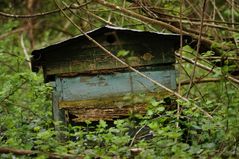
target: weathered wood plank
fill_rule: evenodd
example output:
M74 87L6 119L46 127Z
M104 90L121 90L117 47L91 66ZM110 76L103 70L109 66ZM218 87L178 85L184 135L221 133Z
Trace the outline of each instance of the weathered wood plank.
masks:
M53 117L54 121L60 121L64 123L66 122L65 115L65 111L61 109L59 105L60 97L60 93L57 89L57 88L53 86L52 99L52 107ZM57 130L59 130L59 127L56 127Z
M131 94L125 94L121 96L115 97L111 97L111 96L103 98L91 99L86 100L68 101L60 101L59 104L60 109L108 109L117 107L119 108L123 108L133 104L146 103L147 103L153 98L160 99L165 97L169 95L169 93L167 92L155 92L151 93L147 93Z
M94 76L83 76L83 75L75 77L60 77L56 79L57 86L60 91L60 96L62 101L74 101L90 99L96 99L108 97L114 97L121 96L127 93L153 92L162 91L152 83L144 78L138 75L134 72L119 72L112 74L105 74ZM153 68L156 70L151 70L143 71L143 73L161 83L167 87L172 89L176 89L175 71L173 66L169 67L163 67L157 66L159 67Z
M56 79L57 91L60 92L59 103L59 108L68 111L72 116L71 120L75 122L81 122L87 120L96 121L100 119L107 120L113 120L111 119L127 116L131 113L137 113L144 114L147 104L151 98L155 98L159 99L165 97L168 93L152 84L152 83L133 72L117 72L119 73L109 74L96 75L88 76L84 75L73 77L57 77ZM147 70L140 70L145 74L172 89L176 89L175 71L173 66L158 66Z
M59 102L59 106L60 108L68 111L71 116L71 120L75 122L83 122L87 120L92 121L96 121L101 119L104 120L112 120L116 118L120 118L128 116L130 114L145 114L148 103L153 99L161 99L169 95L167 92L153 92L155 93L137 94L133 94L124 96L116 97L112 97L96 99L87 100L75 101L63 101Z
M111 57L107 56L103 51L98 48L89 48L83 50L77 49L79 50L69 50L62 55L60 53L56 56L50 57L52 58L47 57L43 65L46 68L45 73L49 75L68 73L72 73L76 72L81 73L90 71L94 71L108 69L125 68L125 66L120 63L116 60ZM159 64L170 64L175 62L175 56L170 52L173 52L173 49L162 47L157 49L155 48L150 48L150 49L143 45L139 44L133 44L135 45L118 46L105 47L117 56L118 51L122 50L123 47L125 51L129 51L128 55L122 58L126 62L130 65L135 67L138 66L143 66ZM162 43L162 45L169 45L166 43ZM67 58L64 54L68 54Z
M83 122L87 120L89 121L108 120L113 120L117 118L129 116L130 113L144 114L146 111L146 104L135 104L133 105L127 106L123 108L121 108L117 107L104 109L105 108L99 109L100 108L84 109L68 109L69 113L73 114L75 116L71 120L75 122Z
M45 77L52 75L62 74L67 73L81 73L89 71L95 71L105 69L125 68L125 66L108 56L99 48L87 40L82 37L65 42L61 44L55 45L56 49L52 49L55 47L50 47L39 51L37 57L37 50L34 54L33 64L36 66L41 65L44 69ZM124 50L129 51L128 55L122 58L129 64L133 66L142 66L160 64L170 64L175 63L174 51L178 42L178 36L172 36L146 33L140 34L137 32L133 32L109 31L101 35L94 35L93 38L97 41L103 46L114 54L116 55L120 50ZM109 36L115 40L113 41L109 40Z

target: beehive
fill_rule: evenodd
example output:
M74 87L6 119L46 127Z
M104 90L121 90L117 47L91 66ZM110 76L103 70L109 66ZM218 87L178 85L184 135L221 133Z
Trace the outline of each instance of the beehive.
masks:
M131 71L119 62L106 54L98 47L90 41L84 35L80 35L68 40L32 52L32 71L37 72L41 67L43 70L45 82L50 82L54 83L53 96L53 112L55 120L65 120L65 114L68 114L71 121L78 122L89 120L97 120L101 119L108 120L125 116L132 112L141 113L145 113L145 101L142 97L149 94L156 97L161 95L165 92L144 78ZM174 52L179 46L180 36L175 34L168 34L162 33L141 31L115 27L107 26L86 33L107 49L125 61L130 65L138 69L148 76L171 89L176 89L176 81L174 64L175 60ZM134 99L137 95L137 100Z

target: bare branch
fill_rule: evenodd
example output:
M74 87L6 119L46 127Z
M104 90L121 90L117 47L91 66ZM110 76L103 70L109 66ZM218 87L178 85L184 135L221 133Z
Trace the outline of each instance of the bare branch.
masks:
M131 11L116 5L108 2L104 0L93 0L93 1L98 3L109 8L114 9L120 12L133 17L141 20L142 21L152 24L158 25L172 32L180 34L180 29L174 26L162 21L153 19L139 14L135 12ZM213 42L213 41L202 36L201 35L201 40L200 40L204 45L208 47L217 42ZM191 37L195 39L199 39L199 35L198 35L191 33L188 32L184 30L183 29L182 34L191 36ZM221 48L222 49L227 49L230 48L226 45L221 46L219 45ZM216 52L219 54L220 54L220 52Z
M183 67L182 62L182 55L183 41L183 37L182 32L183 28L182 23L182 16L183 8L184 0L180 0L180 19L179 23L180 27L180 49L179 51L180 57L178 61L179 63L179 75L178 80L179 78L178 87L178 93L181 94L181 75ZM177 103L177 120L179 121L180 116L181 114L181 110L180 105L181 104ZM178 128L179 126L179 122L177 122L176 123L176 127Z
M193 80L193 83L198 83L196 84L202 83L217 82L221 81L223 79L219 78L210 78L200 79L202 78L198 79L197 78ZM185 81L181 81L181 85L185 85L190 84L190 81L192 80L183 80Z
M26 80L24 81L20 84L20 85L15 87L14 90L13 90L5 97L0 101L0 107L1 105L1 104L11 96L14 94L16 93L14 92L17 92L23 85L27 83L27 80Z
M227 30L232 32L236 32L239 33L239 30L237 29L224 26L220 25L213 24L207 23L202 24L205 26L207 26L211 28L222 29ZM180 22L179 20L175 20L168 18L159 18L162 20L169 22L180 23ZM183 20L182 23L187 24L201 25L200 24L200 22L196 22L185 20Z
M84 158L82 156L78 156L67 154L62 155L54 153L48 153L37 151L28 150L18 149L4 147L0 147L0 153L3 154L8 154L12 153L10 154L21 155L35 155L40 154L45 155L50 159L74 159L72 158L76 159L80 159Z
M193 60L184 56L182 56L183 60L184 60L192 64L196 64L196 66L200 68L208 71L213 71L211 72L216 73L216 71L214 69L204 65L198 62L197 63ZM229 75L225 76L226 78L233 82L237 84L239 84L239 80ZM174 54L178 57L180 57L180 54L176 53Z
M201 40L203 28L204 18L204 14L206 7L207 0L204 0L203 2L203 6L201 14L201 18L200 29L199 38L197 43L196 56L195 62L193 67L193 71L190 78L191 82L190 81L189 89L187 93L187 98L189 94L192 87L195 73L196 69L196 64L198 60L199 55L199 51L201 43Z
M96 19L106 24L110 25L115 26L114 24L109 21L108 21L104 19L99 16L98 16L95 14L85 9L83 9L86 13L90 15Z
M20 27L22 28L18 28L5 33L1 35L0 36L0 40L1 40L9 36L10 35L17 33L22 32L24 31L25 27Z
M12 65L11 67L8 63L1 61L0 62L1 64L7 67L14 72L18 72L17 71Z
M56 10L40 13L38 13L30 15L17 15L1 12L0 11L0 16L8 18L18 18L22 19L29 18L34 18L38 17L45 16L52 14L54 14L60 12L60 9L54 9ZM84 6L89 4L90 3L92 2L90 1L89 1L81 5L76 6L74 5L73 5L66 7L63 8L63 10L74 9L78 9Z
M223 60L224 59L232 61L239 61L239 58L233 57L226 57L228 56L224 57L214 56L211 56L207 57L201 57L202 59L211 60Z
M222 24L235 25L239 25L239 23L237 22L235 22L231 23L233 22L222 21L211 19L204 19L205 22L215 24ZM164 17L158 17L163 20L164 18L167 19L180 19L180 17L175 15L171 15L166 13L161 13L159 14L163 14ZM197 18L189 17L182 17L183 21L198 22L200 22L201 19ZM158 8L150 7L148 8L156 9ZM164 9L163 7L162 9Z
M132 147L134 143L136 138L143 128L145 128L145 125L143 125L135 134L132 139L129 145L129 147Z
M27 50L24 43L24 39L22 38L24 38L23 33L20 38L21 47L22 47L24 55L30 69L31 71L31 65L30 58L27 52Z

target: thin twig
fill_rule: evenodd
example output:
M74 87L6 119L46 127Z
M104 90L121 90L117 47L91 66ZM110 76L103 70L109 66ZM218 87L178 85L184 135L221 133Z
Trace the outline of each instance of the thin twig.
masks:
M41 154L45 155L50 159L74 159L72 158L77 159L82 159L83 157L79 155L78 156L74 155L66 154L63 155L54 153L49 153L37 151L28 150L18 149L11 148L5 147L0 147L0 154L7 154L24 155L32 155Z
M211 56L207 57L201 57L202 59L211 60L223 60L224 59L234 61L239 61L239 58L233 57L229 57L225 56L223 57L215 56Z
M18 72L17 71L14 67L10 65L6 62L2 61L0 61L0 65L1 64L7 67L14 72Z
M200 79L202 78L199 79L195 78L193 82L194 83L205 83L214 82L218 82L222 80L221 78L208 78ZM190 80L183 80L185 81L181 81L181 85L185 85L190 84Z
M124 23L124 16L122 14L121 25L122 27ZM126 2L126 0L123 0L123 6L122 4L123 8L125 8Z
M198 17L201 17L200 13L194 6L196 5L192 4L189 0L186 0L187 2L194 11L194 13L196 13Z
M60 12L60 9L54 9L56 10L40 13L38 13L30 15L17 15L1 12L0 11L0 16L8 18L23 18L21 19L28 18L35 18L40 16L44 16ZM89 4L90 3L92 2L90 1L87 2L79 6L72 5L67 7L63 8L63 10L74 9L78 9L84 6Z
M69 10L72 14L73 15L80 19L82 22L82 23L85 22L89 24L90 25L94 25L92 26L96 27L96 25L91 23L89 19L84 18L75 13L70 9ZM61 2L65 5L66 6L65 2Z
M21 87L27 83L27 80L23 81L20 85L15 87L14 90L13 90L5 97L0 101L0 107L2 103L14 94L16 93L14 92L17 92Z
M194 85L202 99L205 101L204 98L197 85ZM191 78L190 77L190 76L186 69L184 68L186 67L181 66L182 70L186 73L187 77ZM178 57L177 61L179 59ZM182 65L182 64L181 63L181 65ZM182 85L183 85L183 84L182 83Z
M122 13L126 14L135 18L140 19L140 20L151 24L155 24L163 27L170 31L181 34L179 33L182 31L176 27L165 22L153 19L139 14L126 9L116 5L108 2L104 0L93 0L93 1L105 6L109 8L112 8L121 12ZM201 37L201 41L207 45L211 46L214 42L204 37ZM189 35L195 39L198 39L199 37L198 35L194 34L184 31L181 32L185 35ZM227 48L227 46L223 46L223 48Z
M0 36L0 40L1 40L11 35L16 33L23 32L25 29L25 27L20 27L22 28L18 28L2 34Z
M113 26L115 26L112 22L108 21L97 15L91 12L86 9L83 9L86 13L90 15L96 19L106 24Z
M214 73L216 73L216 71L214 69L204 65L198 62L197 63L193 60L187 57L183 56L182 55L183 60L184 60L192 64L194 64L198 67L205 70L210 71ZM239 80L229 75L224 76L229 80L237 84L239 84ZM180 54L176 53L174 54L178 57L180 57Z
M129 147L132 147L136 138L141 131L145 126L146 125L143 126L136 132L131 141Z
M147 25L145 26L156 32L158 31L158 30L149 24L139 19L135 18L131 16L129 16L125 14L124 15L124 16L128 18L139 22L145 25ZM121 14L118 12L112 12L115 14L121 15L123 14Z
M24 38L23 34L21 34L20 41L23 51L25 58L28 64L30 71L31 69L31 64L29 56L27 52L27 50L24 43Z
M224 23L225 21L225 20L219 10L215 2L215 1L210 0L211 3L216 11L218 15L221 19Z
M6 54L16 58L22 58L22 56L14 54L15 53L5 52L5 51L0 53L5 54ZM30 62L30 60L23 59L25 60L23 61ZM16 70L16 72L17 72L17 71Z
M207 19L205 19L204 22L206 22L214 24L222 24L235 25L239 25L239 24L238 22L230 23L232 22L222 21ZM184 22L189 21L189 23L192 22L199 22L202 20L198 18L188 17L182 17L183 21ZM168 19L180 19L180 16L173 15L167 14L167 12L163 13L159 13L162 14L166 17L169 17L167 18L166 19L170 18ZM153 9L158 9L156 8L150 7ZM165 18L160 18L163 19ZM129 9L131 9L130 7ZM162 9L164 9L163 7Z
M179 60L178 60L180 68L179 66L179 74L178 81L179 79L178 86L178 92L181 96L181 81L182 65L182 57L183 43L183 39L182 28L183 30L182 21L182 7L184 3L184 0L180 0L180 48L179 52L180 56ZM180 111L180 105L181 104L177 103L177 120L176 125L177 129L179 127L179 123L178 120L179 122L181 112Z
M232 5L231 12L232 18L231 16L232 28L235 29L235 25L232 23L235 23L235 0L232 0L231 4L232 2L231 6ZM237 48L238 48L238 41L234 36L234 40Z
M220 29L229 30L227 31L235 32L239 33L239 30L237 29L224 26L214 24L206 23L202 24L205 26L207 26L213 28ZM171 19L169 18L161 18L159 19L165 21L169 22L180 23L180 20ZM200 25L200 22L194 22L186 20L184 20L181 22L185 24L189 24L193 25L192 24L196 25Z
M203 6L201 16L201 20L200 29L198 41L197 46L196 52L196 56L195 63L193 67L193 71L190 78L191 80L189 87L189 89L187 93L187 98L189 95L190 91L192 87L195 74L196 68L196 64L198 60L199 55L199 51L201 43L201 40L203 28L204 18L204 14L206 6L206 4L207 0L204 0L203 2Z

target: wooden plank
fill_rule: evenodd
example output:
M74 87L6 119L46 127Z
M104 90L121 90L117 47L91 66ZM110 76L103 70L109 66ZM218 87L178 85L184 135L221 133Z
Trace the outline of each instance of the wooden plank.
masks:
M169 95L167 92L153 92L155 93L136 94L126 95L128 96L113 97L94 99L89 100L71 101L63 101L59 102L59 106L60 108L68 111L71 116L71 120L75 122L83 122L87 120L92 121L96 121L101 119L104 120L112 120L116 118L120 118L128 116L130 114L144 114L147 106L151 99L161 99Z
M76 41L71 45L69 44L65 46L62 46L56 50L50 50L42 55L41 60L41 65L46 69L45 72L46 76L51 75L67 73L81 73L89 71L107 69L123 68L124 66L111 57L107 56L102 50L93 44L87 41ZM124 50L129 51L129 54L121 59L125 60L129 64L133 66L142 66L160 64L170 64L175 63L174 51L175 49L175 41L172 41L173 38L166 37L162 36L153 36L147 35L141 36L137 34L116 34L112 33L115 37L116 42L110 43L107 40L108 33L104 35L94 37L99 43L114 54L116 55L120 50Z
M117 118L126 117L131 113L144 114L148 103L150 99L155 98L159 99L164 97L169 94L165 91L160 89L150 82L133 72L120 72L113 74L108 74L89 76L79 76L68 78L70 77L58 77L56 81L58 90L60 94L59 108L67 111L70 115L72 121L77 122L81 122L86 120L95 121L102 119L105 120L111 120ZM176 89L175 71L173 66L163 67L164 66L159 66L148 70L141 71L145 74L172 89Z
M144 114L145 112L146 104L135 104L122 108L116 107L109 109L111 108L106 109L102 108L102 109L97 108L87 109L68 109L69 113L74 115L74 118L71 119L72 121L77 122L83 122L87 120L89 121L108 120L113 120L115 119L124 117L129 116L130 113Z
M118 72L118 73L102 75L92 76L83 75L75 77L67 78L69 77L59 77L55 80L57 80L57 86L61 93L60 96L63 101L73 101L90 99L94 99L103 98L111 96L112 97L121 96L127 93L153 92L162 91L162 90L149 81L133 72ZM143 71L146 75L157 81L161 83L167 87L172 89L176 89L176 82L175 71L173 67L160 67L158 66L156 70L151 70Z
M65 111L59 108L59 101L61 100L60 97L60 91L56 89L58 88L54 87L53 86L52 99L52 109L53 117L54 121L60 121L64 123L66 123L65 115ZM56 127L57 130L59 130L59 127Z
M57 92L59 92L58 104L59 108L68 112L69 112L72 121L77 122L81 122L86 120L95 121L102 119L105 120L111 120L113 119L127 116L131 113L137 113L144 114L148 103L150 99L155 98L159 99L164 97L168 95L167 92L159 88L153 84L149 81L145 79L133 72L115 72L114 74L88 75L84 75L73 77L56 77L56 84ZM175 70L173 66L158 66L156 67L150 67L144 70L141 70L143 73L168 87L172 89L176 89L176 85Z
M103 98L91 99L87 100L65 101L59 101L59 108L62 109L79 109L77 108L84 109L95 109L93 108L102 109L108 109L117 107L121 108L134 104L145 103L149 102L152 98L155 98L160 99L165 97L169 95L169 93L167 92L154 92L152 93L147 93L131 94L127 94L115 97L111 97L111 96Z
M92 49L78 50L72 50L72 54L70 49L68 52L69 56L64 58L63 57L47 58L44 64L46 69L46 74L49 75L68 73L74 73L76 72L81 73L90 71L94 71L108 69L124 68L125 66L120 63L111 57L108 56L101 50L97 48L90 48ZM125 61L130 65L135 67L138 66L142 66L160 64L165 64L174 63L175 61L174 55L168 53L172 51L164 48L159 49L154 52L150 49L138 46L139 44L136 46L132 46L128 47L124 46L124 50L129 52L127 56L120 58ZM122 48L116 45L115 48L110 47L106 49L109 50L117 56L118 51L122 50ZM137 50L133 47L138 47Z

